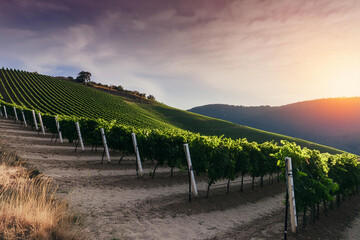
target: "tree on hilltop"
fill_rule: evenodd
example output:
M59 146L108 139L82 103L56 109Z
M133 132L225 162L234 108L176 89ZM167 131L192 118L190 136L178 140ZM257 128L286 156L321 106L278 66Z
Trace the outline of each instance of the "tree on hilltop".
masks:
M155 97L152 95L148 95L147 99L150 100L155 100Z
M82 83L86 82L90 82L91 78L91 76L92 76L90 72L82 71L80 72L79 72L77 77L76 79L77 81Z

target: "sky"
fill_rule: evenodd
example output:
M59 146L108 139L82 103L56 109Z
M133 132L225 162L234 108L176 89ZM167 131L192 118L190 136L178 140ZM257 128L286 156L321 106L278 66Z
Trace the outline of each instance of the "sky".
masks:
M331 97L341 97L360 96L360 0L354 0L290 0L113 0L0 0L0 67L33 71L52 76L75 76L82 70L91 72L93 81L111 85L121 85L125 88L154 95L158 101L177 108L184 109L206 104L219 103L249 106L266 105L277 106L299 101Z

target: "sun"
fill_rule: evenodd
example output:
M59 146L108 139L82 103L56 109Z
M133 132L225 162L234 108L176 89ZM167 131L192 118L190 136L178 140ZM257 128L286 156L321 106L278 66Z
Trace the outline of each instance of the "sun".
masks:
M343 62L335 64L330 68L326 74L325 79L328 79L328 85L326 86L327 90L331 95L336 96L360 96L360 67L359 62L349 61L343 61Z

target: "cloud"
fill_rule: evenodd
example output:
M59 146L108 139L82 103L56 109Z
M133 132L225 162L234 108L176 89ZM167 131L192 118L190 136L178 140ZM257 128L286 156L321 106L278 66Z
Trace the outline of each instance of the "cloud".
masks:
M29 11L35 10L48 11L68 11L71 9L58 1L56 1L52 2L48 0L38 1L40 0L10 0L9 2L17 8L21 8L26 9Z
M12 1L0 4L0 50L4 59L11 58L23 63L23 68L48 74L59 71L59 66L72 71L86 70L92 72L95 80L110 84L120 84L129 89L135 89L155 95L159 100L185 109L199 104L221 102L236 104L278 104L309 98L316 98L316 92L307 90L318 78L329 79L328 75L319 70L329 65L342 70L341 64L351 60L356 63L360 60L353 55L360 39L360 32L357 24L360 20L360 7L358 1L295 1L277 0L255 1L251 0L235 1L168 1L164 0L146 1L88 1L76 0L39 2L33 5L34 1ZM76 75L76 72L63 72L67 75ZM6 4L8 14L2 10ZM287 100L284 96L292 96L292 100ZM343 62L333 60L339 57ZM187 95L192 97L182 101ZM331 93L324 91L322 96Z

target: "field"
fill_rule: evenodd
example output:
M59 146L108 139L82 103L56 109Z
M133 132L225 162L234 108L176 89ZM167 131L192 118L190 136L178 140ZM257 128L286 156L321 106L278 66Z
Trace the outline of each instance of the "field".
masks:
M206 192L206 179L197 178L200 196L193 199L192 203L188 203L187 198L188 180L186 172L176 171L171 178L169 168L164 167L159 169L154 179L148 176L154 165L149 162L144 165L145 176L137 180L135 172L135 160L133 156L126 157L120 165L115 160L110 164L100 164L102 151L92 152L88 146L84 152L74 152L75 145L67 143L62 144L51 141L51 134L41 135L10 120L0 119L1 144L6 149L15 151L18 156L24 159L39 169L45 174L53 178L59 186L59 195L69 199L70 203L85 214L85 220L84 225L89 239L247 239L254 237L261 239L282 239L284 204L283 203L285 187L284 183L265 184L262 189L259 185L259 179L256 180L255 189L251 191L250 178L246 177L246 182L243 193L239 191L239 182L231 184L230 193L226 194L225 181L219 182L214 186L209 198L205 198ZM358 221L357 217L360 207L358 196L346 202L338 209L328 211L329 217L322 217L314 226L310 225L295 236L290 234L290 239L338 239L342 237L349 239L356 239L359 233L356 227L347 229L351 222ZM344 224L340 224L332 219L341 219ZM111 154L114 158L120 154L116 152Z

